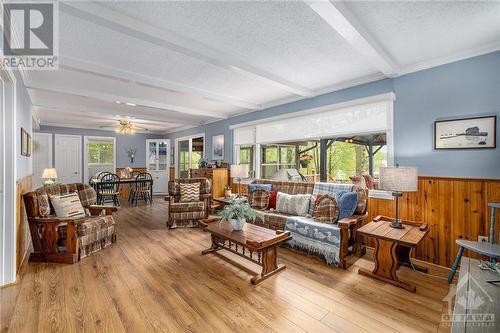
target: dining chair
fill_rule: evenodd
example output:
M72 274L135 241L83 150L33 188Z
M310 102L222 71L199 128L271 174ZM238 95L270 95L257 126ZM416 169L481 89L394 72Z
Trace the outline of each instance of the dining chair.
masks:
M115 174L111 173L108 173L101 177L99 182L97 184L98 192L97 190L99 202L101 204L103 204L106 202L113 202L113 205L120 206L119 195L120 182L120 178Z
M135 189L135 185L132 183L130 185L130 189L128 199L129 202L132 202L133 194ZM136 179L136 177L142 172L135 170L130 173L130 178L132 179Z
M140 173L136 178L134 183L131 202L136 206L138 199L143 199L147 204L148 200L151 205L152 203L152 189L153 179L150 173Z

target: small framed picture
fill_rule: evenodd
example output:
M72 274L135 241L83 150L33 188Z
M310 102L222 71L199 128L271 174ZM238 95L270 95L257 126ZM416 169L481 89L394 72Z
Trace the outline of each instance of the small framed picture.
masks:
M434 121L434 149L475 149L496 148L496 116L487 116L483 117L456 119Z
M21 155L24 156L28 156L28 132L23 128L21 128Z
M219 161L224 159L224 136L222 133L221 135L213 136L212 139L212 159L216 161Z

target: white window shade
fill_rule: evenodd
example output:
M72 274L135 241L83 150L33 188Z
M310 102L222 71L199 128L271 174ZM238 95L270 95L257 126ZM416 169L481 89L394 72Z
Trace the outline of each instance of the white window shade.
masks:
M390 130L392 127L392 100L360 105L339 109L312 113L300 116L257 124L255 134L257 143L263 143L284 142L298 140L324 138L339 136Z
M233 143L234 145L255 144L255 126L249 126L247 127L243 127L235 129L234 128L233 135Z

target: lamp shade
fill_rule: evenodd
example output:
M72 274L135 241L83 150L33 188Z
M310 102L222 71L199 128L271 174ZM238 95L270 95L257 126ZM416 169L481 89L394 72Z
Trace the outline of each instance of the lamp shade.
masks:
M241 164L239 165L231 165L230 168L231 177L238 178L247 178L249 175L249 168L248 164Z
M41 179L56 179L58 178L57 173L55 168L47 168L43 171Z
M396 192L416 192L418 189L418 179L417 168L411 167L402 167L397 166L393 167L381 167L380 170L379 189L384 190Z

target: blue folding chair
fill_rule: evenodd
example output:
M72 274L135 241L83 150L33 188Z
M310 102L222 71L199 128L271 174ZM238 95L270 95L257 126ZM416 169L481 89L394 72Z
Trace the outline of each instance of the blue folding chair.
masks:
M448 283L451 284L461 259L464 249L467 249L476 253L490 257L490 261L493 262L500 258L500 244L494 244L495 213L495 209L500 209L500 203L489 203L488 206L491 207L491 220L490 225L489 238L488 242L481 242L458 239L456 240L456 244L460 247L456 258L452 267L450 274L448 278Z

